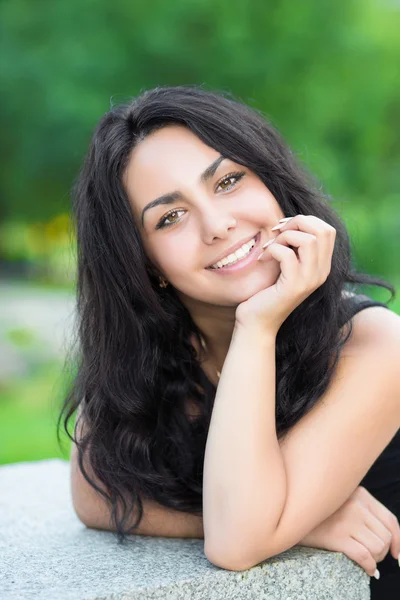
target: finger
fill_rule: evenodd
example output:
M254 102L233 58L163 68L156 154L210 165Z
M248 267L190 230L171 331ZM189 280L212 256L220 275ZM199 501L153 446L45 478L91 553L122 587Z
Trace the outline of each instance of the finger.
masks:
M379 522L381 522L386 529L390 531L392 538L390 549L391 554L396 561L400 553L400 527L398 519L395 514L390 511L384 504L380 502L366 490L368 494L363 497L363 501L369 510L370 513L377 518Z
M332 254L334 247L336 236L336 229L321 219L312 215L301 215L301 214L293 217L288 221L278 224L276 231L281 232L286 231L290 229L302 231L314 235L319 239L321 247L323 247L324 254ZM270 230L275 232L275 227Z
M323 220L313 215L304 215L298 214L288 220L281 223L275 227L272 228L271 231L283 231L289 229L297 229L306 233L317 235L324 232L333 234L336 230Z
M297 249L296 255L298 255L301 269L305 277L310 281L319 278L325 271L325 262L331 262L326 260L324 256L320 256L322 250L319 246L317 237L311 234L305 233L298 230L287 230L277 236L274 242L272 242L271 246L278 243L287 246L292 246ZM319 266L321 262L323 266Z
M385 533L383 536L384 540L367 526L361 526L360 528L352 532L352 537L366 548L368 549L374 559L378 563L384 559L389 549L390 541Z
M384 523L368 510L368 513L364 517L364 522L369 531L379 539L381 540L381 555L383 557L377 560L382 560L386 555L391 547L392 541L392 532ZM353 536L361 542L357 535ZM374 555L376 559L376 555L374 554Z
M308 239L312 239L316 240L318 238L314 235L298 230L290 230L290 229L283 232L276 232L275 238L273 238L263 245L264 249L268 244L277 242L284 243L288 240L292 240L289 244L294 246L299 247L305 243Z
M293 250L283 245L274 243L267 247L262 254L260 258L260 262L266 261L269 258L273 258L280 263L281 278L294 281L298 274L298 268L299 264L297 256Z
M341 545L342 551L345 555L358 564L363 568L370 577L374 576L374 574L377 568L377 564L375 560L368 549L359 542L351 537L346 537L346 538Z

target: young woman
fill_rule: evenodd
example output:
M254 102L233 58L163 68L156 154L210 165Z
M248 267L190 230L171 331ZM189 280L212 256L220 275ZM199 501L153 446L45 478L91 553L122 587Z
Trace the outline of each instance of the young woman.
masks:
M77 515L88 526L116 531L119 541L133 540L125 534L204 538L205 554L215 565L232 570L246 569L297 544L343 552L376 578L378 561L382 577L370 581L381 595L400 583L397 557L400 550L399 431L400 419L400 317L383 304L357 292L356 284L381 285L395 293L390 284L354 271L346 227L309 176L305 175L275 129L256 111L226 94L209 92L198 86L161 87L145 92L131 102L113 107L97 125L84 166L72 193L78 250L77 304L79 323L79 360L77 375L59 416L68 434L68 420L78 411L71 456L73 502Z

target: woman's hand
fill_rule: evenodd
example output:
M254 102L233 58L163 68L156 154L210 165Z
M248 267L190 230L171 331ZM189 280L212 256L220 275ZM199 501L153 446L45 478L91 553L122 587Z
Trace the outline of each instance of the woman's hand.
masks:
M377 567L377 563L383 560L390 549L392 555L397 561L400 550L400 530L398 518L376 499L363 487L359 486L340 509L323 522L301 540L298 545L324 549L343 553L362 567L369 576L373 576Z
M331 262L336 236L336 229L314 216L297 215L281 222L280 231L276 231L277 237L263 252L260 259L261 265L272 257L280 263L281 272L275 284L257 293L239 305L236 310L236 324L243 326L265 327L269 332L277 333L281 325L290 313L306 298L322 284L326 281L331 269Z

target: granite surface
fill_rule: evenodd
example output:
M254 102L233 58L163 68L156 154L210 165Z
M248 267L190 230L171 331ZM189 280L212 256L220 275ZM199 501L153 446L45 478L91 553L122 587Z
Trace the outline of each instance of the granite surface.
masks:
M114 533L88 529L78 519L73 509L69 483L69 462L57 459L0 466L0 600L151 600L156 599L187 600L366 600L370 598L369 577L358 565L342 554L297 546L244 572L226 571L210 563L204 555L203 540L138 536L130 536L132 544L119 546Z

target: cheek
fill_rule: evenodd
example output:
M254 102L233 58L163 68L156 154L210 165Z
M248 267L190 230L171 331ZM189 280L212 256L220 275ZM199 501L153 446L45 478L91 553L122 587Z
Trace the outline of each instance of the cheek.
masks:
M167 245L163 245L163 248L159 251L157 255L159 263L164 271L175 275L184 274L186 277L194 265L195 258L189 247L191 246L179 244L171 243Z
M248 201L247 203L250 209L250 205L254 213L258 215L260 219L265 219L266 215L274 220L275 216L283 214L279 204L270 191L260 182L258 182L248 190L248 196L247 194Z
M269 195L264 193L259 195L255 200L254 209L255 213L258 215L259 219L264 221L269 220L274 220L276 216L281 214L282 212L278 204Z

